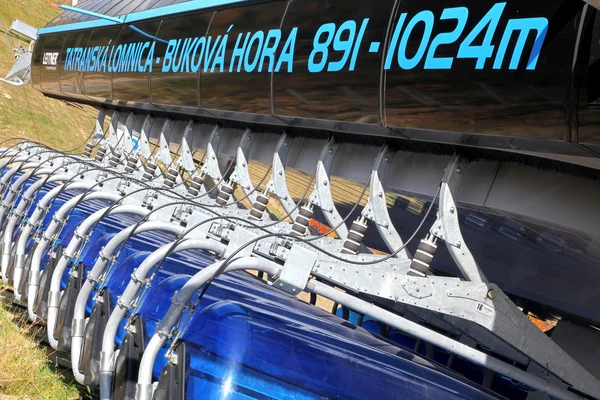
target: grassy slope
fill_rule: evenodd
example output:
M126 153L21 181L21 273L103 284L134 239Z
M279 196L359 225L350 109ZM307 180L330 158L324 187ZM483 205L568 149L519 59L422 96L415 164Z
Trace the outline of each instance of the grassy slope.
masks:
M0 302L0 358L0 400L35 399L57 400L78 399L79 395L77 388L72 383L65 383L63 377L53 370L47 360L46 350L36 342L31 331L23 328L21 319L25 319L24 315L19 316L7 309L6 305Z
M69 149L80 145L90 133L95 113L92 108L70 105L57 100L47 98L29 86L17 88L0 82L0 141L14 137L25 137L42 142L59 149ZM79 394L75 385L53 370L48 362L46 350L36 342L30 330L22 328L20 315L12 311L0 300L0 400L35 399L61 400L79 398ZM54 0L12 0L1 2L0 17L8 28L15 18L39 28L59 12ZM3 78L13 64L14 59L4 36L0 31L0 74ZM14 35L11 39L16 46L19 41Z
M15 137L23 137L42 142L56 148L66 150L78 146L87 138L93 127L93 121L96 113L93 108L64 102L44 97L41 93L29 86L18 88L0 82L0 141ZM8 29L15 18L39 28L43 26L59 12L54 0L12 0L2 2L0 9L0 17ZM3 34L0 31L0 74L3 78L15 62L11 51ZM12 35L11 40L15 46L21 41ZM20 42L27 48L28 42Z

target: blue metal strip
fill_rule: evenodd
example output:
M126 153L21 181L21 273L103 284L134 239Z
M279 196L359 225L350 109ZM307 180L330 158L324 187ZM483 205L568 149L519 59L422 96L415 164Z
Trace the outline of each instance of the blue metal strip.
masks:
M188 12L196 11L245 2L249 2L249 0L194 0L186 2L172 5L119 16L123 23L132 23L154 18L161 17ZM38 35L86 29L97 28L116 25L118 23L104 19L97 19L99 20L85 21L68 24L45 27L38 30Z

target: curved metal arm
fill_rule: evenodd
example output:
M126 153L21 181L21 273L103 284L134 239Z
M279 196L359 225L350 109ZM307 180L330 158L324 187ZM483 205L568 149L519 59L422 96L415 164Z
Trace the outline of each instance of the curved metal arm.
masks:
M72 326L71 359L72 370L75 378L80 384L84 384L84 376L79 370L79 362L81 355L86 324L85 319L85 310L87 302L96 284L100 279L113 255L118 246L126 240L133 234L138 234L149 231L164 231L179 235L183 233L185 229L180 225L168 222L156 221L149 221L143 223L138 226L136 224L122 230L109 241L101 252L94 265L88 274L86 281L83 284L78 295L75 306Z
M89 229L104 217L112 215L127 213L134 214L141 216L146 216L150 211L143 207L132 205L122 205L111 209L108 207L98 210L89 217L85 219L77 229L69 244L58 262L52 275L48 300L48 310L47 333L49 343L54 349L58 349L58 342L54 337L54 329L56 325L60 300L60 286L63 274L67 267L70 261L75 255ZM105 216L107 210L111 211Z
M172 304L149 343L145 350L140 363L137 397L140 400L151 400L153 391L152 378L152 372L153 366L159 351L166 342L172 330L176 325L195 292L219 271L223 262L221 261L206 267L191 278L173 297ZM281 271L281 266L271 261L264 259L252 257L243 257L233 261L227 265L223 273L246 269L262 271L274 276L278 275Z
M102 344L102 350L100 360L100 399L110 399L112 384L112 377L114 366L114 342L118 326L127 313L142 287L148 274L155 264L167 255L171 249L173 242L163 246L148 256L135 271L132 275L132 279L127 286L120 298L118 305L111 314L105 328ZM221 254L226 250L226 246L214 240L196 239L187 239L179 243L176 248L172 250L171 254L177 252L189 249L198 249L212 251Z
M33 228L38 222L42 218L45 208L52 198L56 197L58 195L60 188L55 190L51 191L44 196L41 201L39 201L33 213L29 219L28 224L23 229L19 238L19 242L17 244L17 256L24 253L26 245ZM6 236L2 239L6 239L8 244L5 244L1 262L3 278L6 277L6 269L10 260L10 246L12 242L12 236ZM40 185L35 185L36 191L44 185L44 182L53 182L63 180L70 178L70 175L57 175L48 179L43 178L37 181L41 181ZM34 191L33 190L31 194L32 196Z
M94 192L81 194L71 199L61 206L61 208L56 212L50 225L46 230L44 236L44 240L41 241L36 248L36 253L39 247L42 255L47 248L53 235L61 227L59 226L65 222L64 217L70 210L81 202L98 199L116 202L120 197L118 194L94 191ZM15 299L20 300L21 295L18 291L19 284L21 280L24 264L25 254L19 254L17 257L13 280ZM92 190L98 190L96 187Z

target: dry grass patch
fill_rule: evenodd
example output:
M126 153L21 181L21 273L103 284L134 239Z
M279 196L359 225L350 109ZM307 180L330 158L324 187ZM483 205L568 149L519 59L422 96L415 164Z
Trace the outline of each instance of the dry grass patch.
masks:
M76 386L53 368L48 361L46 349L37 342L31 330L21 327L24 316L10 311L4 300L0 302L0 361L0 400L33 399L61 400L76 399L80 397Z
M9 138L22 137L41 142L57 149L68 150L83 143L94 127L94 120L97 114L96 110L92 107L69 103L46 97L29 85L24 87L14 87L0 82L0 142ZM39 29L60 12L54 0L12 0L0 2L0 17L8 29L14 19L18 19ZM15 62L9 45L0 28L0 76L4 77ZM16 46L20 44L27 48L29 42L11 34L12 45Z

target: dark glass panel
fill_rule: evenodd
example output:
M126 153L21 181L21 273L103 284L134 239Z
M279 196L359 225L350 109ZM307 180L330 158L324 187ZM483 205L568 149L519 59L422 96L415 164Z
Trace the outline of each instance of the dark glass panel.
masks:
M284 70L274 74L275 111L277 115L285 115L368 123L378 123L378 96L379 76L383 46L379 45L379 50L370 52L371 44L383 44L385 37L385 32L394 2L390 0L368 2L355 0L338 0L330 1L300 0L291 2L283 24L283 36L287 36L293 28L298 28L295 51L293 73ZM350 67L355 46L353 38L359 38L363 20L369 18L362 39L356 47L357 52L354 70ZM326 42L330 38L326 60L321 52L313 54L314 40ZM334 24L334 29L329 33L323 32L317 36L318 29L326 24ZM309 72L310 61L317 65L324 62L323 69L319 72ZM334 50L334 44L337 49L348 48L348 52ZM341 67L336 63L346 58ZM340 69L334 72L328 72L328 67L333 70ZM349 47L343 44L349 41ZM337 45L334 43L337 34Z
M148 84L149 74L149 69L145 72L140 72L139 67L146 64L148 54L149 56L150 47L141 52L142 56L137 66L138 68L131 72L121 72L113 74L113 90L114 98L118 100L124 100L138 102L149 102L148 93L149 88ZM119 40L119 45L138 43L145 43L152 42L160 24L160 20L147 23L135 24L134 27L128 26L123 27Z
M41 86L43 91L60 93L59 76L59 70L57 65L44 64L44 54L49 53L56 53L60 54L63 48L64 39L66 35L62 33L47 35L42 57L41 76Z
M179 44L180 48L186 43L185 39L196 36L204 36L213 12L204 13L188 14L184 16L173 17L163 20L156 43L155 57L160 57L161 63L155 64L151 76L151 102L157 104L165 104L181 106L198 107L198 72L185 72L169 70L169 72L163 72L162 69L165 65L164 57L170 40L180 40ZM181 63L181 59L177 57L172 61L178 65ZM178 50L177 54L182 53Z
M106 15L110 16L114 16L115 14L115 10L117 10L121 9L121 1L116 1L112 0L114 1L109 1L104 5L101 7L96 11L97 13Z
M585 143L600 144L600 12L588 6L588 12L593 13L587 26L587 35L582 42L579 71L580 75L579 102L578 129L578 137L580 142Z
M40 75L41 73L41 64L44 46L46 40L46 36L41 36L36 42L32 56L31 79L33 87L39 90L41 89Z
M490 10L505 3L469 2L464 29L458 28L460 19L447 17L453 13L446 10L446 18L441 18L445 10L466 6L463 1L455 0L441 2L433 0L402 1L399 6L399 14L407 14L398 44L406 34L408 42L402 54L408 59L415 59L414 67L410 62L401 67L395 53L386 77L386 122L387 126L545 139L565 140L566 135L565 106L577 29L577 15L583 3L550 0L542 2L510 0L498 13ZM548 19L547 32L536 64L529 63L537 35L535 28L524 34L524 45L519 45L521 31L515 30L510 36L509 21L517 21L528 29L537 25L542 18ZM490 58L458 58L461 47L469 43L468 36L478 26L483 28L470 43L474 48L485 44L485 36L490 33ZM439 65L435 69L425 66L432 44L438 40L434 56L452 58L450 69ZM425 10L432 14L432 23L418 22L410 34L406 30L415 16ZM440 35L456 31L457 35L447 45ZM504 36L509 37L503 59L499 56ZM510 67L519 48L523 49L517 66ZM481 56L489 46L474 50ZM426 49L421 58L417 56L422 45ZM500 16L486 20L491 14ZM475 68L479 62L481 69Z
M271 114L270 95L270 75L268 71L268 59L263 59L262 73L258 71L260 60L251 72L246 72L242 66L240 72L236 72L237 61L232 62L232 58L238 36L243 34L240 44L244 41L247 34L262 30L265 36L270 29L279 29L287 2L282 1L223 10L217 13L211 25L209 34L212 38L213 43L219 35L224 36L229 29L223 73L218 66L212 72L212 62L204 68L201 75L201 99L202 107L253 113ZM253 59L260 58L258 45L253 46L249 44L246 53L251 64ZM253 43L250 38L248 43Z
M77 32L68 32L66 38L59 64L60 71L60 76L61 92L66 93L79 94L83 94L83 73L73 70L65 71L66 49L76 47L85 48L87 44L90 35L90 31L79 31Z
M108 65L106 68L100 71L88 72L84 72L85 92L86 96L96 97L102 100L107 99L112 99L112 91L111 74L108 70ZM112 27L110 28L103 28L94 30L91 35L87 47L100 46L116 45L118 36L121 29L120 27Z

